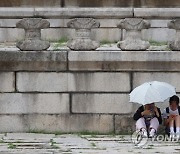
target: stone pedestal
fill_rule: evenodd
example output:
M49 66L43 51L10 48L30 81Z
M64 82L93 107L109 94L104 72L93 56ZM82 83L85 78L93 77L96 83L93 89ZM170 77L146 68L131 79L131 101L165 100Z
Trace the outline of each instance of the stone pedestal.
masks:
M168 23L168 28L173 29L177 30L176 31L176 36L174 41L170 41L169 44L170 49L172 50L176 50L180 51L180 19L176 19L178 20L173 20Z
M75 50L93 50L97 49L100 45L98 42L91 40L90 35L92 27L93 28L98 28L100 25L101 24L94 19L92 18L76 18L67 23L67 26L70 28L74 28L76 32L75 37L75 38L67 42L69 43L67 45L70 49Z
M149 22L144 20L140 18L126 18L121 20L117 26L121 29L125 29L126 31L125 39L122 41L118 42L117 46L122 50L144 50L148 49L150 45L148 41L144 41L142 40L141 31L143 29L148 29L150 27L150 23Z
M16 27L19 28L23 28L25 31L25 39L23 41L19 41L16 45L20 50L28 51L41 50L47 50L45 49L49 48L50 44L48 41L45 41L41 40L41 29L47 28L51 25L50 24L47 20L40 18L25 18L17 22Z

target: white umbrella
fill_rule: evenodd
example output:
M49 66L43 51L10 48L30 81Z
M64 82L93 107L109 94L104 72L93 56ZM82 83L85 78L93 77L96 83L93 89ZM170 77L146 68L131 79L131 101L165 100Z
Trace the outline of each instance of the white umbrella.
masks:
M176 95L175 89L176 88L171 85L167 83L163 82L155 81L151 81L153 82L147 82L135 88L130 94L130 102L138 103L143 105L152 103L163 102L170 97L174 95Z

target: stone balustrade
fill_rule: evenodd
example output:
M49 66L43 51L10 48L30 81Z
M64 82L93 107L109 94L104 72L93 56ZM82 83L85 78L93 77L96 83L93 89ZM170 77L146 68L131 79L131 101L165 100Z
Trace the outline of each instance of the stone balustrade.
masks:
M17 47L24 51L29 50L46 50L49 46L49 42L42 40L57 40L62 37L67 37L71 40L68 43L68 47L72 50L94 50L98 48L99 44L99 40L112 40L114 41L119 39L118 47L122 50L144 50L148 49L149 45L148 40L153 40L153 37L157 38L158 40L171 41L177 37L179 33L174 28L168 30L167 26L167 22L175 18L180 18L180 9L176 8L107 8L41 8L0 8L0 19L2 19L0 22L0 31L4 30L5 26L10 30L15 33L15 34L8 37L13 37L14 40L23 40L23 31L15 37L18 31L14 32L14 28L21 28L25 29L25 36L24 41L17 42ZM37 27L41 24L36 25L36 23L40 17L43 22L50 22L52 26L47 25L44 27L45 24L41 27ZM13 22L21 22L18 20L23 18L24 22L25 21L29 23L31 22L31 26L19 24L15 27ZM45 38L41 39L41 30L39 29L43 29L45 28L50 31L47 33ZM6 42L7 42L6 37L2 37L1 40ZM173 50L177 50L179 49L173 48L171 44L170 47ZM122 21L117 25L119 19ZM43 34L48 31L43 30ZM75 29L75 34L73 33L73 29ZM9 30L6 35L10 33ZM97 22L94 25L93 22ZM106 37L104 34L106 31ZM161 38L158 36L162 35ZM123 31L124 28L126 32ZM118 32L118 28L120 29ZM156 25L161 24L158 26Z

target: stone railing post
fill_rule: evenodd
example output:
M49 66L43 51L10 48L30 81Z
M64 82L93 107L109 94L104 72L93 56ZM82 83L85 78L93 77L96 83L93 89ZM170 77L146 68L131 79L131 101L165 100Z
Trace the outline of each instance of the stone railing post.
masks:
M172 50L176 50L180 51L180 19L175 19L177 20L173 20L168 23L168 28L171 29L175 29L176 30L176 34L175 39L174 41L170 41L169 44L169 48Z
M142 29L148 29L150 27L150 23L147 21L140 18L126 18L121 20L117 26L121 29L125 29L126 31L125 39L122 41L118 42L117 46L122 50L145 50L149 48L150 46L149 42L147 41L143 41L142 39L142 35L141 33Z
M90 35L92 27L93 28L98 28L100 25L100 23L94 19L92 18L75 18L73 19L67 23L67 26L70 28L74 28L76 32L75 34L75 38L67 42L69 43L67 45L70 49L75 50L93 50L97 49L100 45L98 42L91 40Z
M49 48L50 44L48 41L45 41L41 40L41 29L48 28L50 27L50 23L46 20L41 18L25 18L16 23L16 27L19 28L23 28L25 31L25 39L22 41L17 42L16 46L21 50L27 51L34 50L47 50L45 49Z

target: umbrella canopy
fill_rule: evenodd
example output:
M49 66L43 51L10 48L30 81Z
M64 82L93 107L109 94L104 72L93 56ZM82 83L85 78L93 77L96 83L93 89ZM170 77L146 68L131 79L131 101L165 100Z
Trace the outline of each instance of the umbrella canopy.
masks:
M130 102L138 103L143 105L152 103L163 102L170 97L174 95L176 95L175 89L176 88L171 85L167 83L163 82L155 81L151 81L153 82L147 82L135 88L130 94Z

